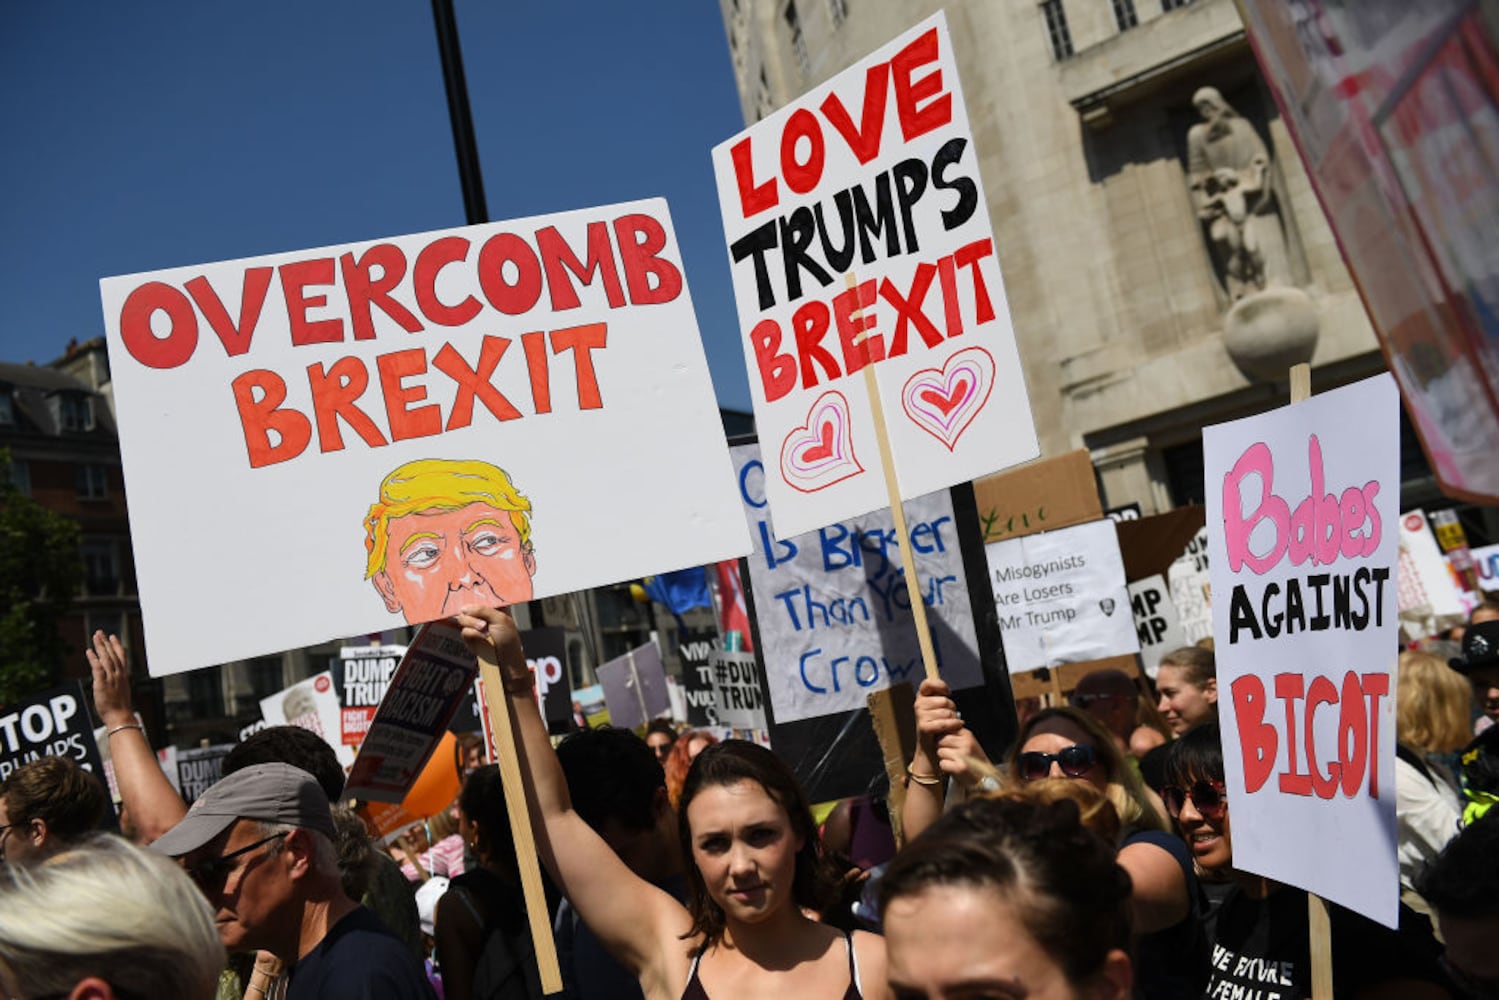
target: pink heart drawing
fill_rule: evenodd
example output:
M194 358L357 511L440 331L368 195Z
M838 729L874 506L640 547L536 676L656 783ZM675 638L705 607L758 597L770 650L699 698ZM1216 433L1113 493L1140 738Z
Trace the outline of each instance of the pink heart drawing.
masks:
M849 403L840 391L828 391L819 396L810 409L806 423L792 430L783 441L780 456L780 468L785 481L799 492L812 493L864 472L855 456L851 438Z
M950 355L942 369L922 369L908 378L902 389L902 405L907 415L920 427L952 451L958 440L986 403L993 386L995 365L991 355L982 347L971 347Z

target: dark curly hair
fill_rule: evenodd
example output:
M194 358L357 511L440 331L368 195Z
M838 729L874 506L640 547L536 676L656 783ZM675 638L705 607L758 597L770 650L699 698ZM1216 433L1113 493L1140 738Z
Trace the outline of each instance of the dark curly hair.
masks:
M879 906L883 915L893 900L916 895L934 885L995 889L1017 912L1019 921L1077 986L1101 972L1111 951L1130 948L1129 904L1132 885L1128 874L1116 863L1114 848L1083 827L1076 803L1067 799L1047 804L1006 799L975 799L948 812L894 858L879 884Z
M711 787L733 785L746 780L757 782L787 813L793 833L804 841L796 856L792 890L793 901L801 908L821 911L831 899L835 884L820 859L818 833L803 792L790 768L774 752L746 740L726 740L704 749L692 763L685 780L678 809L679 832L684 856L692 857L692 833L688 817L689 805L699 792ZM686 866L689 910L694 922L683 939L702 934L704 950L719 942L724 932L725 914L709 893L695 862Z

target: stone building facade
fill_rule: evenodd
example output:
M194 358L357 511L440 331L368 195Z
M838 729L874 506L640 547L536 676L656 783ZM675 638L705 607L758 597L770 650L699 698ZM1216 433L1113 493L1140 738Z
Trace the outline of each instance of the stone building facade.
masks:
M720 0L745 120L755 122L940 9L945 9L1044 455L1089 448L1107 506L1138 503L1146 515L1202 499L1201 427L1286 403L1286 367L1300 355L1312 362L1315 392L1384 370L1375 335L1286 129L1260 74L1231 0Z

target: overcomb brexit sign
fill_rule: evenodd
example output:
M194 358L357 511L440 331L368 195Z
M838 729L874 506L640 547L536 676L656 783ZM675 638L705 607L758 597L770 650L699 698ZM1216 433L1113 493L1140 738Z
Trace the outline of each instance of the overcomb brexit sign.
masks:
M1394 672L1398 652L1395 569L1398 560L1399 398L1391 376L1383 375L1259 416L1203 430L1213 619L1228 795L1233 807L1234 866L1315 892L1394 927L1400 886L1396 861Z
M508 604L735 556L748 551L711 384L666 205L658 200L104 280L101 285L151 669L158 674L449 616L465 603ZM601 484L634 483L647 469L685 462L704 471L689 490L601 489ZM213 560L254 627L222 628L224 588L202 586L204 562Z
M766 485L777 535L787 538L889 505L869 402L857 372L874 364L902 495L909 500L1029 459L1039 454L970 130L944 16L940 13L712 151L759 436L766 455Z

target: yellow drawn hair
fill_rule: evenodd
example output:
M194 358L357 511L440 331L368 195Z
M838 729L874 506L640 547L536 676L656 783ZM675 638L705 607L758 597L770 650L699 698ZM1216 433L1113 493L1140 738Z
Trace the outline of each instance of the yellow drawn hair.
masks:
M384 570L386 564L389 522L393 519L428 510L455 510L479 501L508 512L523 549L530 547L530 501L518 492L505 471L491 464L476 460L423 459L406 463L389 474L380 485L380 500L371 506L365 519L366 545L368 555L366 579Z

